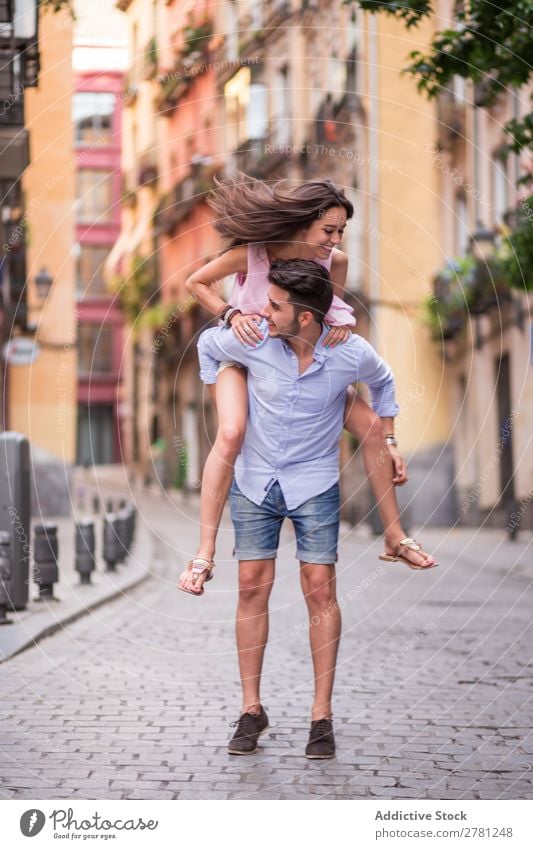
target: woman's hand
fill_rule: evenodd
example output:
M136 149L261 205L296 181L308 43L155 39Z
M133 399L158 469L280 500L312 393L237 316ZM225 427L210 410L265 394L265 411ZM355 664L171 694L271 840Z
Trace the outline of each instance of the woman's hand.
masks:
M263 340L263 335L259 329L258 324L262 320L262 316L258 314L252 314L244 315L237 312L231 320L231 327L237 339L243 344L255 346Z
M397 486L401 486L406 483L408 479L407 472L407 466L405 462L398 451L397 447L391 445L387 445L392 460L393 472L392 483Z
M329 331L322 344L327 347L334 347L347 341L352 334L352 327L349 325L346 326L330 327Z

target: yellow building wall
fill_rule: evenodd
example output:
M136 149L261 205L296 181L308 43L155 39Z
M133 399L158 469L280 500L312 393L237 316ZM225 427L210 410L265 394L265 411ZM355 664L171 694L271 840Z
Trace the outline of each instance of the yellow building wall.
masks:
M398 400L402 409L397 421L397 430L403 451L419 451L449 439L449 400L442 356L421 320L421 303L432 291L431 279L443 261L439 204L439 173L428 151L436 136L435 106L417 91L415 79L400 74L406 63L409 50L422 49L429 43L432 31L430 23L408 32L400 23L380 15L377 19L378 34L377 45L378 137L379 183L378 220L379 262L379 287L375 344L393 368L397 383Z
M67 12L56 14L45 12L40 15L40 41L41 69L38 88L25 91L26 125L30 134L30 164L23 176L27 238L28 303L30 307L30 320L38 323L36 339L42 347L40 356L31 366L9 366L9 427L25 434L33 444L68 462L74 462L76 446L76 343L77 329L74 296L75 270L73 257L75 176L71 114L73 79L71 63L72 39L72 20ZM34 277L44 265L54 280L47 302L41 307L34 286Z

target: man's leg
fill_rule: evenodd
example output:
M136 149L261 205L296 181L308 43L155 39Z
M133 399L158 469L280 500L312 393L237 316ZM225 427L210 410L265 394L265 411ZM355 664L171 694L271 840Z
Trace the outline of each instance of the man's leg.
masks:
M228 753L232 755L248 755L257 752L258 737L269 728L268 715L261 704L260 683L264 652L268 634L268 602L274 578L275 562L282 518L275 509L275 500L270 491L262 505L257 505L244 496L234 480L231 492L231 509L235 532L235 555L239 561L239 596L236 626L237 645L243 696L243 710L235 724L236 730L228 746Z
M309 632L314 674L315 691L312 712L312 721L332 717L332 695L338 648L341 630L341 614L336 598L335 566L301 562L300 576L302 588L309 612Z
M331 702L341 624L340 612L336 599L336 587L335 566L337 555L339 524L340 494L339 483L305 502L289 514L295 528L297 543L297 555L301 565L300 572L302 588L309 612L310 641L314 673L315 692L312 710L312 722L329 718L332 712Z
M236 624L236 634L240 673L243 696L243 713L258 713L260 709L260 682L264 653L268 635L268 602L273 583L275 571L275 560L248 560L239 562L239 595Z

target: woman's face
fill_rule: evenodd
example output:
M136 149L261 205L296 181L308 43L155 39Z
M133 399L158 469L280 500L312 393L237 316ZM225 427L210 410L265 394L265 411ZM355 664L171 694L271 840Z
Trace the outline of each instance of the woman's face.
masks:
M327 259L334 247L338 247L342 240L347 220L346 211L343 207L334 206L328 209L307 228L298 233L294 241L305 254L301 259Z

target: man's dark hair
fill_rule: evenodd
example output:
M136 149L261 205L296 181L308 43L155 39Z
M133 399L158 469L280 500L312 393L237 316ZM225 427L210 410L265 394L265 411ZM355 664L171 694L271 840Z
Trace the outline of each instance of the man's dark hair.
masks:
M311 311L316 321L322 323L331 306L333 298L333 290L329 273L325 267L313 261L294 259L289 260L277 260L272 263L267 277L270 282L289 293L289 301L294 307L297 315L301 312L307 310Z

